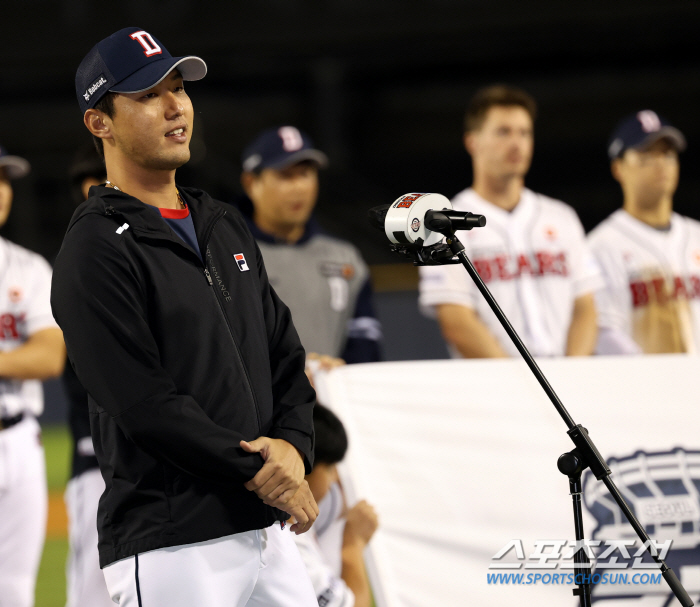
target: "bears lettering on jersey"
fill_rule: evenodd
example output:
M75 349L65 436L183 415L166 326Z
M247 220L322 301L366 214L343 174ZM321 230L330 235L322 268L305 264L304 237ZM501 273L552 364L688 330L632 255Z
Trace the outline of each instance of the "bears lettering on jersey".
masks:
M657 277L647 280L637 280L631 281L629 285L632 298L632 303L635 308L646 306L653 302L661 304L666 304L669 300L688 299L700 299L700 276L692 276L685 278L679 276L675 276L671 284L667 285L665 278L661 277Z
M555 276L561 276L565 277L569 275L569 271L566 252L553 253L546 251L536 251L532 256L521 254L516 257L504 254L491 257L477 257L472 261L482 279L487 283L492 280L499 280L504 281L516 279L524 275L530 275L534 277Z

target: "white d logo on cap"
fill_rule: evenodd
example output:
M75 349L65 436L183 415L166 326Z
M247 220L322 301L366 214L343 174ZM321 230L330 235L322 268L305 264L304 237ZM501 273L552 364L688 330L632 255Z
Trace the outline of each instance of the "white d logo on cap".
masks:
M303 140L301 134L297 128L289 126L279 128L278 133L279 137L282 139L284 152L294 152L302 148L303 144Z
M148 32L141 30L130 35L131 38L138 41L144 49L144 54L148 57L162 53L162 49L154 40Z
M661 126L661 122L657 114L650 110L641 111L637 114L637 118L641 124L643 130L648 133L653 132L660 130Z

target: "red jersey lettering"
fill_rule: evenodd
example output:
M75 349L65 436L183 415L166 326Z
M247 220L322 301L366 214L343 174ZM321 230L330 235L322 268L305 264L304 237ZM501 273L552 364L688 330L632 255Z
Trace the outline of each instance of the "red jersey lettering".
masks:
M517 275L519 276L523 274L523 273L532 274L532 269L529 258L523 254L519 254L517 262Z
M632 294L633 307L638 307L648 305L649 301L648 289L646 283L642 281L639 281L630 283L631 294Z
M503 255L498 255L494 260L499 280L508 280L512 277L508 270L507 266L508 262L508 257Z
M674 299L682 298L689 299L689 294L684 281L683 281L682 277L678 276L674 278L674 291L673 295Z
M476 259L473 263L477 271L480 276L485 282L489 282L492 278L492 274L490 264L487 259Z
M2 314L0 317L0 338L5 339L19 339L19 333L17 327L17 320L15 316L11 314Z

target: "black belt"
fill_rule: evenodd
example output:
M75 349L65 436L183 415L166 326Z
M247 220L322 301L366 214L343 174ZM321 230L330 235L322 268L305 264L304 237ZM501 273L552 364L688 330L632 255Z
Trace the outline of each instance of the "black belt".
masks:
M6 429L15 425L22 421L24 417L24 413L21 413L13 417L0 418L0 431Z

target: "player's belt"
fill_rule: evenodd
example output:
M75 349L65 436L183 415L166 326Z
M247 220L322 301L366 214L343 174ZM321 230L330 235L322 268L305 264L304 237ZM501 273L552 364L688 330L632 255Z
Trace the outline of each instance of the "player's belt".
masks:
M6 429L15 425L22 421L24 416L24 412L12 417L0 418L0 431Z

